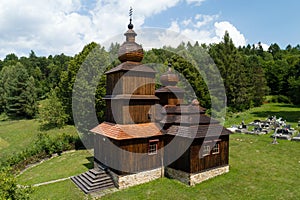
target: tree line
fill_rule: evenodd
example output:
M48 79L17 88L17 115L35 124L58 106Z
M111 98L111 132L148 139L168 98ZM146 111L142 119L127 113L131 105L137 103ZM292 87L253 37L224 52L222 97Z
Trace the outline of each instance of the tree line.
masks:
M300 104L300 49L300 45L293 47L289 44L285 49L281 49L275 42L265 51L260 44L235 47L227 31L221 42L209 45L196 43L182 43L176 48L166 47L145 51L143 63L157 63L166 64L171 61L173 68L184 76L192 87L203 106L209 109L214 96L206 83L205 79L216 79L213 69L200 52L206 52L214 62L223 80L226 96L227 109L233 112L245 110L263 104L267 95L273 95L273 101L279 101L296 104ZM36 56L32 50L28 57L19 57L13 53L0 60L0 111L3 115L14 118L24 117L29 118L37 117L43 126L62 126L66 123L74 123L72 108L72 95L78 69L85 66L89 71L84 72L83 76L88 77L90 73L96 75L89 78L98 82L85 82L81 79L82 85L78 90L83 94L91 90L91 85L96 85L94 106L96 110L99 121L103 120L104 116L105 101L102 99L106 92L105 85L106 78L101 72L99 76L99 66L106 66L103 70L107 70L121 63L117 59L119 44L112 44L108 50L93 42L84 47L82 51L72 57L63 54L45 57ZM206 78L192 66L199 65L200 69L204 68L210 72ZM93 99L89 95L82 95L83 99L77 101L89 102ZM82 115L91 116L86 107L81 107ZM191 63L189 57L193 58ZM93 122L88 126L93 126Z

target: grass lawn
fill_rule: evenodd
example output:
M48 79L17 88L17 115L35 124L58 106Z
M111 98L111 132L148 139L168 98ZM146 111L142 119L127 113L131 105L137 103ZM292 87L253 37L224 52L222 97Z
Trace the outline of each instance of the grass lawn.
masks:
M10 155L12 155L25 149L35 140L38 133L47 133L50 135L60 134L64 133L72 135L77 134L76 130L74 126L66 126L61 129L53 129L46 131L40 131L39 124L37 120L14 120L12 121L0 121L0 159Z
M299 155L300 143L287 141L279 141L279 145L273 145L269 143L273 140L266 136L240 135L236 134L231 136L230 143L230 172L226 174L199 184L194 187L189 187L174 180L162 179L111 194L105 196L103 199L164 199L168 199L172 200L177 199L250 199L300 199L299 183L300 177L299 169L300 165L300 157Z
M280 140L278 145L271 145L272 139L267 135L260 136L233 134L230 139L230 172L226 174L199 184L194 187L189 187L175 180L164 178L160 179L111 194L108 194L100 199L118 199L122 200L143 199L168 199L172 200L179 199L244 199L300 199L300 193L299 187L300 173L298 173L300 165L300 155L299 157L300 142L284 141ZM80 173L88 169L84 166L88 163L87 158L89 155L82 152L75 152L77 153L66 154L43 163L42 164L27 171L19 177L20 182L25 183L35 183L47 181L56 178L63 178L73 174ZM76 186L68 181L35 187L35 192L31 195L35 199L84 199L83 193L77 190ZM71 167L66 167L67 163L74 163ZM61 163L61 166L53 166ZM78 161L82 158L83 162ZM62 162L58 160L66 160ZM61 187L65 187L64 191ZM60 169L64 167L68 168ZM51 191L50 193L45 191Z
M31 185L59 179L68 177L82 173L93 167L93 159L92 155L89 151L85 150L80 150L78 151L65 153L61 155L48 160L43 163L30 168L23 173L18 177L18 183L24 185Z
M204 182L193 187L189 187L177 181L164 178L107 195L100 199L131 199L168 199L172 200L179 199L251 199L300 199L300 192L299 187L300 181L300 158L299 154L300 146L300 142L295 142L280 140L278 145L272 145L270 135L263 135L259 136L253 135L232 134L230 137L230 172L226 174ZM66 177L86 171L90 165L88 159L91 155L83 151L75 151L77 152L65 154L47 161L27 171L18 177L19 182L25 184L33 184ZM229 118L225 125L238 124L244 119L247 124L254 119L264 119L270 115L274 115L284 118L295 127L300 115L300 108L284 104L266 104L260 107L252 109L243 113L234 114L231 118ZM61 182L37 187L35 187L35 192L31 195L33 199L84 199L87 197L69 180Z
M36 188L34 188L34 193L30 195L31 199L36 200L52 199L55 200L79 200L86 199L85 195L79 188L75 187L74 183L70 180L66 180L66 181L59 182L48 185L40 186Z

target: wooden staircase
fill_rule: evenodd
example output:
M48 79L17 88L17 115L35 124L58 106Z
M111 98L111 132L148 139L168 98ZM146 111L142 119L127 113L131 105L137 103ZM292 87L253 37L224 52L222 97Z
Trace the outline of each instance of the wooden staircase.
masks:
M71 180L83 191L87 194L99 191L104 189L113 188L115 187L114 183L111 177L107 174L105 170L101 169L97 168L99 169L92 169L80 175L71 177Z

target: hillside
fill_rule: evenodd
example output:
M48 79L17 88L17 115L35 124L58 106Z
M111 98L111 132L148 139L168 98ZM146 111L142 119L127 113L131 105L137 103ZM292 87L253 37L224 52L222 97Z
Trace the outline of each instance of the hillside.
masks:
M111 194L106 195L103 199L210 199L296 199L300 197L300 192L297 188L299 184L300 175L297 171L300 165L300 160L299 153L300 143L280 140L278 145L271 145L272 140L269 135L258 136L250 135L232 134L230 138L230 173L199 184L194 187L189 187L177 181L164 178L145 184L134 187ZM93 161L88 159L88 154L79 151L71 154L64 154L61 156L44 162L31 170L25 171L18 179L21 184L34 184L68 177L84 171L92 166L88 163ZM247 122L258 118L263 119L270 115L280 116L286 118L288 123L295 125L300 115L300 108L286 104L266 104L260 107L251 109L245 112L234 114L227 119L226 126L240 123L243 118ZM83 194L69 179L65 181L34 187L34 193L30 196L34 199L61 199L63 196L66 199L85 199ZM2 124L2 130L10 127L8 121L7 124ZM26 121L19 121L19 125L33 122ZM48 170L47 173L42 173L45 169L49 169L49 165L52 170ZM34 176L31 174L40 174L43 176ZM2 146L3 149L8 148Z

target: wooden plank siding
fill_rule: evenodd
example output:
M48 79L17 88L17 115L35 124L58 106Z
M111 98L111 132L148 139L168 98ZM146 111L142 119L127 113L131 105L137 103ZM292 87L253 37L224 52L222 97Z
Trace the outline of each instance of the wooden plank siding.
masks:
M188 147L188 146L191 142L189 138L185 138L170 136L165 136L164 161L164 165L176 169L180 170L185 171L190 168L190 162L189 160L190 156L190 152L188 148L183 154L183 149ZM178 158L178 159L174 161L174 158Z
M117 100L111 99L107 100L106 101L106 110L105 114L107 123L108 122L123 124L144 123L150 123L148 122L154 121L155 113L154 104L155 106L156 100L130 100L128 103L128 100ZM114 109L114 115L112 109Z
M120 94L141 95L154 95L155 91L155 83L154 79L155 77L153 73L133 72L126 73L122 71L117 72L109 74L107 77L106 91L107 89L106 95L112 95L112 94L116 95Z
M123 94L142 95L154 95L155 91L155 83L154 78L155 78L153 74L140 73L134 72L136 73L130 72L130 74L128 75L123 76Z
M224 166L228 165L229 147L229 136L221 136L219 143L219 153L215 154L210 153L210 155L205 156L201 158L200 157L200 149L203 143L203 139L196 139L193 143L190 148L190 173L194 173L217 167Z
M159 150L163 147L163 139L158 137L144 138L127 140L123 140L117 141L118 140L109 139L100 135L97 135L95 141L96 144L94 152L96 160L110 167L115 168L114 171L120 174L125 174L128 172L139 172L158 168L162 166L162 162L163 150ZM157 154L152 155L148 155L149 140L158 139L158 150ZM107 140L111 141L115 146L113 149L109 144ZM131 153L139 153L138 157ZM105 138L105 140L102 139Z
M211 154L201 158L199 154L201 147L203 144L204 138L196 138L192 143L188 150L181 156L175 161L168 166L171 168L189 173L195 173L222 166L228 165L229 153L229 136L225 135L220 137L219 146L219 154ZM172 158L172 154L176 154L179 149L186 146L187 139L182 138L177 143L178 150L172 149L175 152L165 151L165 157L164 155L165 163L169 163L169 157ZM166 140L167 144L174 138L169 136ZM212 138L213 141L218 138Z

